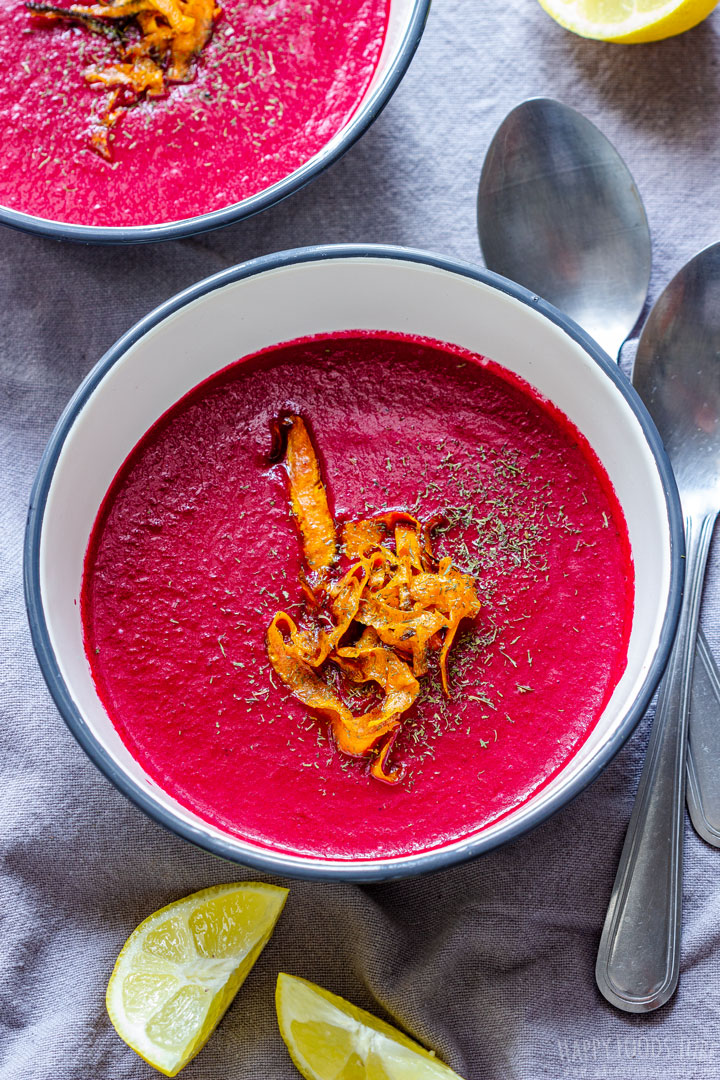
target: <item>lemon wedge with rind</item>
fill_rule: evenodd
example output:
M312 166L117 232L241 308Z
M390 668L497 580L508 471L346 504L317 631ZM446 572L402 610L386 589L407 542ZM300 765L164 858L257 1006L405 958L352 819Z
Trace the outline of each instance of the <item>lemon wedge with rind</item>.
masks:
M282 973L277 978L276 1005L280 1031L295 1065L306 1080L460 1080L457 1074L437 1059L434 1055L393 1027L343 999L306 980Z
M246 882L213 886L166 906L145 919L130 936L119 955L107 988L106 1003L109 1017L120 1037L151 1065L167 1076L175 1076L203 1047L234 998L268 940L286 901L288 890L263 883Z
M681 34L702 22L716 7L718 0L538 0L544 10L563 27L583 37L618 43L648 43Z

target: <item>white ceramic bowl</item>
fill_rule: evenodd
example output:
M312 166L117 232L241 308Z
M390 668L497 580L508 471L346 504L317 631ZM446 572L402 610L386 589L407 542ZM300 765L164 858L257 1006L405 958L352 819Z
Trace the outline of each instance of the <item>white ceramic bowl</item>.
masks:
M519 835L563 805L595 777L623 744L648 704L667 660L677 617L682 586L683 533L679 503L671 470L654 426L633 388L617 367L576 325L527 291L495 275L433 255L394 248L342 246L298 250L261 258L211 277L164 304L125 335L95 367L69 403L46 449L32 496L26 542L26 594L33 639L48 686L73 733L105 775L151 816L201 847L242 863L290 876L373 880L423 872L471 857ZM86 658L78 599L86 547L99 506L120 465L150 426L191 388L245 354L303 336L352 329L393 330L445 341L488 356L524 378L565 413L589 441L611 479L627 521L636 575L635 607L625 671L589 739L559 774L520 808L476 834L431 852L358 862L277 854L229 835L179 804L147 775L125 747L98 698Z
M120 244L167 240L209 231L251 216L282 200L304 186L345 153L382 112L404 75L420 42L430 8L430 0L390 0L387 31L377 67L365 93L353 114L344 125L313 157L282 179L251 196L222 208L185 219L158 224L148 223L136 226L101 227L62 222L39 217L0 205L0 223L28 232L64 239L96 244Z

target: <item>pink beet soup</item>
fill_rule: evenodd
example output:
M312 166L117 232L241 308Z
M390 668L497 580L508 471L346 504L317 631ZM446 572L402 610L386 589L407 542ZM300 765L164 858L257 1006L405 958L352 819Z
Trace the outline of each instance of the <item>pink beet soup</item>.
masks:
M379 60L387 24L389 0L223 0L223 10L191 82L171 86L165 97L146 100L127 110L113 135L112 161L106 161L89 147L89 132L106 105L108 91L87 85L82 73L92 65L112 60L112 46L106 39L75 25L38 26L19 0L0 0L0 43L4 74L0 82L0 108L5 134L0 162L0 205L54 221L94 226L135 226L179 220L229 206L281 180L319 152L350 119L364 96Z
M564 766L588 736L624 670L633 605L633 570L624 518L606 473L584 439L568 420L524 383L490 361L435 342L392 335L350 333L293 342L240 361L186 395L144 436L118 474L97 517L87 553L82 602L88 656L100 696L126 745L150 776L185 806L233 835L278 851L340 859L396 856L427 850L472 834L522 804ZM406 769L402 782L391 787L369 775L367 761L339 754L327 726L273 677L266 650L265 630L279 608L302 619L301 550L283 466L268 463L271 419L289 408L312 424L334 516L340 522L392 509L410 510L422 520L444 515L433 546L474 577L482 604L479 617L466 622L450 656L450 700L444 696L435 666L424 679L392 752Z

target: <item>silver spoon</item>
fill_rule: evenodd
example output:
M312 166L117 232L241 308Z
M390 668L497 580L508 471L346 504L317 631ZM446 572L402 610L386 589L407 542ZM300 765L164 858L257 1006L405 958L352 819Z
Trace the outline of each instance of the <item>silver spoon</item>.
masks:
M567 312L599 338L612 355L616 355L638 317L646 296L650 264L650 237L642 204L630 174L614 148L596 128L574 110L546 98L527 101L508 115L495 136L483 168L478 199L478 225L487 266L524 284ZM693 756L697 761L698 791L705 794L693 819L697 830L712 843L720 843L720 769L716 719L720 711L720 675L701 633L692 686L692 732L702 732L702 737L690 741L703 751ZM661 950L669 948L666 927L650 918L647 930L656 933ZM632 1011L643 1011L662 1003L624 1001L615 996L614 1004ZM631 964L638 961L632 938L624 940ZM623 289L615 289L613 274L622 274ZM644 912L653 912L653 897L645 897ZM619 939L614 950L615 962L622 960ZM590 287L578 275L579 265L589 277ZM693 770L690 766L689 793L693 792Z
M571 316L615 358L640 315L646 298L651 264L650 234L644 208L631 174L610 142L593 124L575 110L550 98L528 99L510 112L499 128L487 153L481 176L478 197L478 229L486 266L528 287ZM693 826L704 840L720 848L720 673L701 630L698 664L694 668L691 704L687 797Z
M682 886L683 825L688 719L699 611L707 557L720 503L720 243L701 251L674 277L652 309L638 345L633 380L655 422L671 460L681 498L686 533L686 572L685 589L676 639L662 683L648 749L600 943L596 971L599 988L609 1001L631 1012L645 1012L663 1005L673 994L678 981ZM693 727L693 744L699 731Z

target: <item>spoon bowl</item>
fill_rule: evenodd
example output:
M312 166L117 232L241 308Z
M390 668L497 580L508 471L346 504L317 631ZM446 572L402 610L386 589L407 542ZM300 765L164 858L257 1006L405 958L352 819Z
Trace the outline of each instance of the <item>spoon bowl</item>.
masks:
M578 322L614 358L643 310L651 271L651 243L646 214L634 180L614 147L592 123L570 107L548 98L527 100L511 111L497 131L485 159L478 192L478 227L481 245L487 266L539 294Z
M672 462L685 513L717 510L720 499L720 362L717 358L720 353L720 244L715 244L696 255L669 284L655 305L642 334L634 366L633 382L652 415Z

